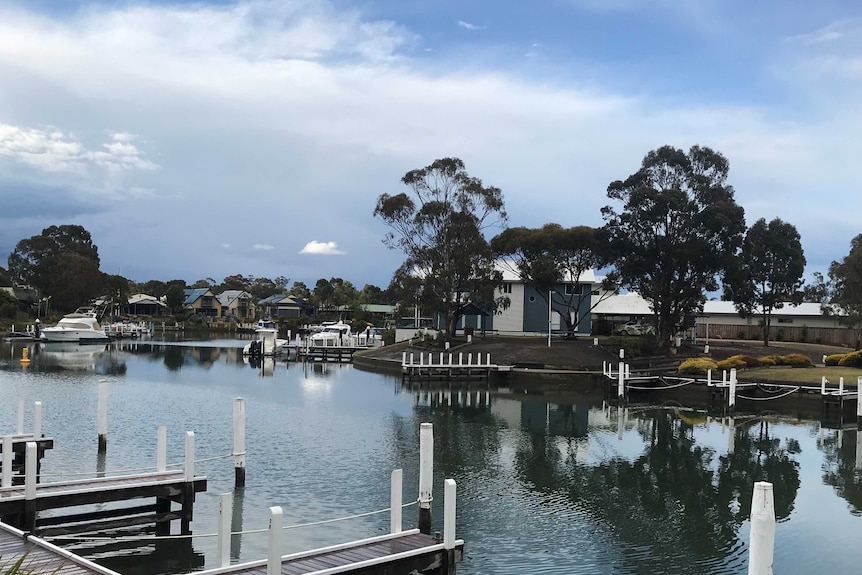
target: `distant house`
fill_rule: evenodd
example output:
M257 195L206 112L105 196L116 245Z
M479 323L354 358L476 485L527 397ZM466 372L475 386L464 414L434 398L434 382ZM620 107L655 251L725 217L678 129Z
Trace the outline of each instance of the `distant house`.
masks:
M255 317L256 307L253 295L244 290L227 290L216 296L221 308L220 313L220 317L233 317L239 320L249 319Z
M166 304L155 297L147 294L140 293L129 296L128 303L128 315L157 316L163 315L167 309Z
M315 312L315 307L301 298L282 294L277 294L259 301L257 304L258 311L263 315L267 315L273 318L298 318L302 317L313 316Z
M210 289L206 288L194 289L186 288L184 291L185 298L184 303L185 308L194 310L196 314L205 317L218 317L220 314L220 304L215 296Z

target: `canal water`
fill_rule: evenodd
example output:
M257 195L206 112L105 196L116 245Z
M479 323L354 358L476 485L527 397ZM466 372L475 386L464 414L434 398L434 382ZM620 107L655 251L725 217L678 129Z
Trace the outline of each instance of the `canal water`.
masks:
M182 461L185 430L196 432L197 459L215 458L196 466L208 479L208 489L194 503L193 540L149 541L59 541L62 545L124 573L178 573L215 564L218 495L233 491L232 430L233 398L245 397L247 417L247 486L235 494L234 531L256 531L267 527L269 506L282 505L287 526L388 508L390 471L404 468L404 502L417 498L419 423L432 422L435 436L434 529L442 529L443 479L454 478L458 486L458 536L467 542L461 574L734 574L746 571L752 484L760 479L774 482L777 519L775 574L858 573L862 568L862 450L855 430L826 429L795 414L740 415L732 423L680 405L660 407L668 398L648 398L623 410L603 404L600 387L588 379L576 383L577 395L567 395L556 385L551 396L538 392L542 387L490 389L484 384L435 391L406 389L398 378L361 371L350 365L267 362L256 367L243 361L239 339L196 342L140 342L95 346L52 347L29 344L32 361L25 370L20 362L23 343L0 343L0 433L13 433L19 397L26 401L26 427L30 427L34 400L43 402L43 432L56 440L43 462L44 481L80 478L101 469L109 471L154 467L157 426L168 425L169 463ZM387 513L286 531L285 553L383 534L389 529ZM266 532L235 536L231 550L233 562L266 558ZM97 455L97 408L99 380L108 385L108 447L103 459ZM405 508L405 527L416 526L416 506ZM147 527L121 533L147 534Z

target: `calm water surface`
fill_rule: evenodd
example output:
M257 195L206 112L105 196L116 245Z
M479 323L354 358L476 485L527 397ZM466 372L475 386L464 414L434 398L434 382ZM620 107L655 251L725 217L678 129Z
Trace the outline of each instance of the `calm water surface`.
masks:
M30 351L33 361L25 372L20 366L21 344L0 343L0 433L13 432L18 399L26 400L28 429L34 400L43 401L43 431L56 440L43 462L44 479L74 478L102 467L109 471L153 466L157 425L168 425L170 462L181 462L185 430L195 431L198 459L231 452L233 398L246 398L248 485L236 494L233 530L264 529L269 505L283 506L286 525L344 516L388 507L390 470L404 468L405 501L416 499L419 423L433 422L435 438L435 528L442 529L442 482L448 476L458 483L458 536L466 541L466 557L458 572L466 575L521 573L549 574L738 573L746 571L751 485L764 479L775 483L777 526L775 573L862 573L862 513L862 452L855 431L822 429L818 422L777 414L736 418L733 429L694 410L633 405L625 411L603 406L601 395L569 397L555 393L552 403L533 393L488 390L483 385L447 396L402 388L400 379L361 371L347 365L272 362L257 368L243 362L237 339L202 342L156 342L104 347L43 347ZM176 573L215 564L215 538L201 536L191 541L138 544L73 543L70 548L125 573ZM388 514L286 531L286 553L380 534L388 531ZM208 492L198 495L192 532L199 535L215 533L218 495L233 491L233 460L219 458L196 467L209 478ZM100 461L96 448L96 408L100 378L109 381L108 454ZM265 559L266 533L234 537L233 561ZM405 510L405 527L416 526L414 506Z

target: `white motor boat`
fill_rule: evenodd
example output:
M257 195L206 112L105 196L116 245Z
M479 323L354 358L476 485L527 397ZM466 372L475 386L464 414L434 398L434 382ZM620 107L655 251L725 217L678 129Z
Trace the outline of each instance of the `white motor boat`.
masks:
M342 322L338 322L330 325L326 325L319 331L309 336L308 341L308 345L312 347L351 347L355 346L355 339L352 333L350 325Z
M278 330L274 321L267 319L262 319L258 321L258 326L255 331L257 338L243 347L243 355L252 357L263 356L273 356L278 355L286 351L288 347L289 341L285 339L278 338Z
M95 313L91 311L82 312L78 311L67 315L60 319L56 326L41 328L40 339L47 342L105 343L111 340L100 325Z

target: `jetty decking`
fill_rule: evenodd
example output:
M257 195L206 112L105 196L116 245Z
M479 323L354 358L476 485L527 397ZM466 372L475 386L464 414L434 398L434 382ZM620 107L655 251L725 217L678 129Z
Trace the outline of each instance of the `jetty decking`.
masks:
M380 575L409 573L414 571L425 572L436 568L443 574L454 573L454 564L462 560L464 542L458 539L450 550L443 542L414 529L411 530L279 557L280 569L276 572L286 575L325 575L346 573L357 574L364 573ZM262 575L268 573L269 559L198 572L201 575L253 574Z
M120 575L115 572L60 548L37 537L30 536L19 530L0 522L0 572L5 573L21 560L20 573L49 573L57 575Z
M67 523L88 521L91 529L95 519L101 521L115 517L150 513L146 520L155 522L157 513L170 514L170 502L175 501L182 505L183 511L179 517L185 523L191 520L191 506L196 492L206 491L206 478L196 477L191 481L187 480L183 471L165 471L132 475L40 484L31 487L26 485L0 488L0 519L22 529L32 532L38 532L41 526L38 519L39 512L44 510L129 500L139 498L152 497L157 500L155 505L80 513L66 518ZM54 526L62 521L58 517L52 517L46 522ZM123 523L128 525L131 521L124 518Z

